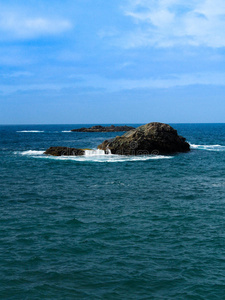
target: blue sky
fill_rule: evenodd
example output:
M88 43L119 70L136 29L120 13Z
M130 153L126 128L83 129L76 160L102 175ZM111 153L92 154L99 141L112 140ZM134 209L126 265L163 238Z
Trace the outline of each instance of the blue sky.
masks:
M197 122L225 122L225 0L209 0L189 1L169 0L115 0L111 1L99 0L63 0L28 0L0 0L0 124L116 123L144 123L155 121L170 123Z

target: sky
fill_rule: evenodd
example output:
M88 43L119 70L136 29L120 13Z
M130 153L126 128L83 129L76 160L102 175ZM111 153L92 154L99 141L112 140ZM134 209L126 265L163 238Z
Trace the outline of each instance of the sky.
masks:
M25 0L0 0L0 124L87 124L146 123L154 121L169 123L216 123L225 122L225 0L191 0L187 1L175 0L115 0L111 1L101 0Z

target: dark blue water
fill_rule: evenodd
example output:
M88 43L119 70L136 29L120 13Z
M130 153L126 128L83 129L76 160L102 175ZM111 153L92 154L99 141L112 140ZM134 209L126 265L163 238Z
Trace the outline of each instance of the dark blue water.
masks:
M57 145L82 148L94 148L104 140L117 135L117 133L88 133L62 132L71 130L76 125L28 126L0 126L0 299L224 299L225 285L225 124L172 124L192 145L192 152L166 157L131 157L91 156L76 158L48 158L42 154L47 147Z

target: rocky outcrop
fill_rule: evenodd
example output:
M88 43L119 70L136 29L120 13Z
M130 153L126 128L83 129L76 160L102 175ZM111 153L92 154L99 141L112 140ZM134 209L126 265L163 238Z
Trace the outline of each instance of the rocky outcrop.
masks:
M78 156L86 154L84 153L86 152L82 149L73 148L63 147L51 147L45 151L44 154L56 156Z
M127 125L121 126L116 126L112 125L110 126L106 126L96 125L98 126L93 126L89 128L85 128L85 127L78 129L73 129L70 131L77 132L119 132L128 131L134 129L134 127L130 126L125 126Z
M170 154L180 152L185 152L190 151L190 145L187 143L185 138L178 135L176 130L169 125L163 123L153 122L154 123L149 123L127 132L123 135L110 140L107 140L98 146L98 149L106 150L110 149L112 154L126 155L130 155L165 154Z
M113 139L107 140L98 146L98 149L104 150L106 154L110 153L114 154L123 155L132 155L165 154L169 154L181 152L186 152L190 151L190 145L186 141L184 137L178 135L176 130L169 125L161 123L154 122L139 127L131 130L127 132L121 136L118 136ZM76 156L85 155L85 149L81 149L64 147L51 147L45 151L44 154L56 156Z

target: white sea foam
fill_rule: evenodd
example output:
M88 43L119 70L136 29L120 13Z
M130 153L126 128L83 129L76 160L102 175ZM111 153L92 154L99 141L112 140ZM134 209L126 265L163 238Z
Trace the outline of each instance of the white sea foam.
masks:
M15 152L15 154L18 154L30 156L39 156L44 154L44 151L30 150L26 151L20 152Z
M56 156L44 155L44 151L28 150L29 151L18 152L14 152L14 154L19 154L25 156L31 156L35 158L40 158L58 160L68 161L87 162L98 162L102 163L107 162L124 162L143 161L153 160L170 159L174 157L172 156L155 155L137 156L126 156L110 154L104 154L106 153L102 150L85 150L85 155L81 156Z
M60 131L63 133L71 133L71 131Z
M16 132L23 133L42 133L45 131L31 130L24 130L22 131L18 131Z
M45 158L57 160L71 161L88 162L95 162L104 163L109 162L107 163L120 162L125 162L144 161L153 160L170 159L174 157L170 156L162 156L158 155L152 156L154 155L144 156L128 156L114 155L110 154L108 155L104 154L106 155L86 156L87 155L81 156L45 156Z
M202 145L190 144L192 150L193 149L201 150L214 151L225 151L225 146L219 145Z
M104 150L97 149L95 150L85 150L85 156L89 156L87 157L92 156L90 157L95 156L100 156L111 155L111 151L110 150L106 150L108 151L108 155L107 153L106 155Z

